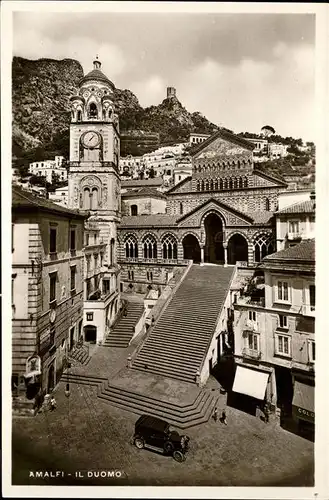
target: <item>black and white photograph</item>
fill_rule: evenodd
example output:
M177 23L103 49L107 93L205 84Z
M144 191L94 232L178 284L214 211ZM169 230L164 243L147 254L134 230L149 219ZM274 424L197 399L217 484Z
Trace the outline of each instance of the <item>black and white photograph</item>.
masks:
M319 4L256 4L205 2L2 2L2 175L3 271L3 394L7 393L3 429L7 496L37 495L50 496L97 496L98 487L109 497L180 497L178 486L185 488L185 498L220 498L229 487L236 487L224 496L252 498L328 498L319 478L328 465L328 427L323 424L328 375L323 322L318 323L319 304L325 304L326 292L319 293L315 245L319 200L327 185L321 105L322 88L321 21L329 11Z

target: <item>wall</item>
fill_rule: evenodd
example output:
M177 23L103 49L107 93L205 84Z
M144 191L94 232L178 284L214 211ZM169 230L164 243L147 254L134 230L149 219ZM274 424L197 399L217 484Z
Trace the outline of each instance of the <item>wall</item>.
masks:
M294 221L299 221L299 230L296 234L296 238L302 237L302 239L309 238L313 238L315 234L315 214L284 214L286 215L276 216L277 251L287 248L289 245L289 240L292 241L293 232L290 234L290 226L289 222Z
M278 210L281 210L294 204L299 203L310 200L311 191L309 190L299 190L297 191L286 191L279 194L278 199Z
M122 216L131 216L131 205L137 205L138 215L158 214L162 214L166 213L166 209L167 203L165 198L161 198L145 197L146 198L138 197L134 198L129 195L129 198L121 197L122 203L121 202L122 211Z

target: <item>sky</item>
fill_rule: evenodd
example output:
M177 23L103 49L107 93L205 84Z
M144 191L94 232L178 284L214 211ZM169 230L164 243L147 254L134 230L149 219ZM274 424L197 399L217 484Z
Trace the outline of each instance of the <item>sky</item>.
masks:
M178 99L189 112L199 111L215 124L231 129L236 133L245 131L259 133L263 125L270 125L282 136L301 137L304 141L314 140L315 100L315 16L311 14L234 14L212 13L83 13L15 12L13 20L13 55L34 59L46 57L57 59L76 58L82 64L85 74L92 69L92 62L97 54L102 64L102 70L118 88L129 89L134 92L143 107L159 104L166 96L166 86L175 86Z

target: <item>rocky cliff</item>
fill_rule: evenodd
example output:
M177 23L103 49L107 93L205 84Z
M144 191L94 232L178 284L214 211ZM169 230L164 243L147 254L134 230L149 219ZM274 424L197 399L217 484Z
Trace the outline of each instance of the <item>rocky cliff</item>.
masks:
M83 75L83 70L81 65L78 61L70 59L58 60L47 59L29 60L14 56L12 67L13 143L13 156L17 163L27 162L53 156L57 154L68 156L69 144L69 129L70 117L69 98L77 89L79 80ZM196 132L211 133L216 127L198 112L190 113L186 110L176 97L165 99L159 105L146 108L141 107L137 98L130 90L124 90L116 89L115 94L116 109L119 115L121 132L128 133L133 130L136 135L139 131L160 133L160 144L185 140L192 131Z

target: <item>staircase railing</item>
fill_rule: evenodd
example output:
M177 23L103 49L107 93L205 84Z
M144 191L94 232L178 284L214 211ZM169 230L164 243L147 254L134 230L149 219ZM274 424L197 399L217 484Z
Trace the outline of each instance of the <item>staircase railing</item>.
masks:
M154 322L150 325L143 340L130 355L130 363L132 363L136 358L142 347L151 334L154 329L167 308L173 299L175 295L177 290L185 278L193 263L193 260L190 260L180 279L171 289L170 284L170 282L175 281L176 275L169 281L167 285L171 290L171 293L166 297L161 300L161 295L152 311L152 318L154 318ZM158 315L155 318L155 313ZM161 301L160 304L158 305L159 301Z
M198 377L200 378L204 364L209 352L213 339L214 335L216 332L218 323L221 316L222 312L226 299L227 295L226 296L219 311L217 316L214 330L208 342L206 350L205 349L204 354L198 370L198 375L196 372L196 382ZM229 293L232 283L236 276L237 270L237 266L234 266L234 272L233 272L228 286L227 293Z

